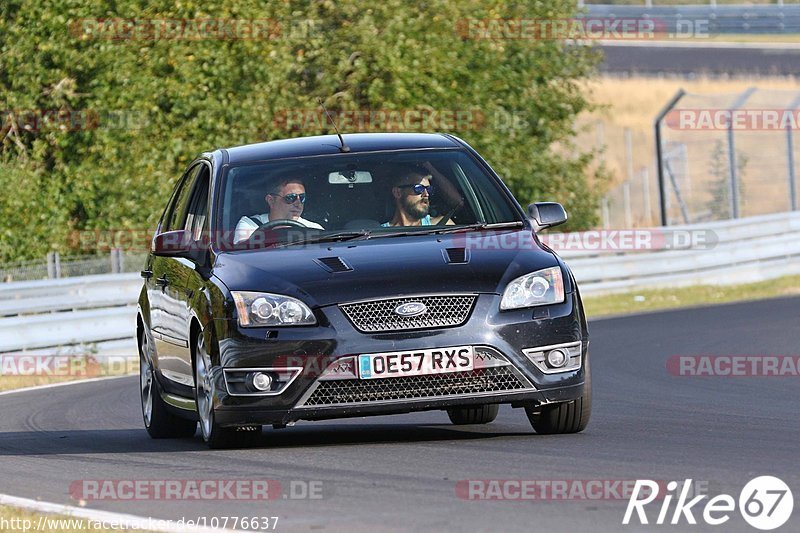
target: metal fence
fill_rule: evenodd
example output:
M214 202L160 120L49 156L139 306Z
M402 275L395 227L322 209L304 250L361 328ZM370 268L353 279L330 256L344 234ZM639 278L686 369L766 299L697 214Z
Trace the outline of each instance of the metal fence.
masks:
M35 261L16 262L0 266L0 281L5 282L38 280L45 279L54 279L112 273L139 272L143 267L147 254L141 253L128 252L118 249L112 249L108 254L100 255L67 256L63 257L57 252L51 252L45 258Z
M701 223L797 210L800 199L797 165L800 160L800 92L751 88L738 93L722 94L694 94L681 91L665 109L659 121L660 139L656 137L656 130L639 131L600 122L593 124L596 148L606 147L606 164L617 178L598 207L603 228L624 228Z
M656 140L661 159L662 224L689 223L753 216L797 209L796 152L798 148L797 134L800 100L800 92L786 91L763 91L752 87L738 94L708 95L677 93L674 104L657 123L660 139Z
M601 159L611 173L617 175L616 184L607 190L599 206L601 227L605 229L618 228L652 227L659 224L659 202L655 158L653 148L653 136L651 131L634 131L629 128L612 127L604 122L600 121L595 124L595 136L594 147L602 153Z

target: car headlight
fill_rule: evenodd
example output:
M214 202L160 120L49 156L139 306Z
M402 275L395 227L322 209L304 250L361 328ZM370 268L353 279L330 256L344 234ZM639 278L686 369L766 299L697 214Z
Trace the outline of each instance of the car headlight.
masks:
M565 295L561 268L557 266L530 273L510 281L503 294L500 305L500 310L505 310L560 303L564 301Z
M281 326L298 325L316 325L316 320L310 308L298 299L287 296L269 293L237 291L231 292L237 310L239 326L246 327Z

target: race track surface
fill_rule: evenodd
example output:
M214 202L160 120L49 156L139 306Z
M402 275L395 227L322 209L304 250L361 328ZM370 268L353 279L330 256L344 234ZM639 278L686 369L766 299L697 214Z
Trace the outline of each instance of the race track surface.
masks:
M699 76L704 74L714 76L739 75L796 76L800 70L800 50L794 45L788 45L784 48L777 48L773 45L758 45L704 46L698 42L685 46L641 45L645 43L618 43L618 45L606 45L600 46L605 58L599 69L604 73L633 75L638 74L653 75L662 74Z
M712 495L727 493L737 498L745 482L758 475L779 475L800 496L798 377L682 377L669 374L665 364L671 355L797 354L800 343L800 297L592 321L590 326L595 408L587 431L577 435L537 436L522 412L504 405L496 422L485 426L451 426L444 411L306 424L282 430L265 429L256 448L210 452L200 440L151 441L142 426L136 377L0 396L0 493L77 506L69 487L82 480L271 479L281 483L283 494L270 501L211 500L197 501L106 499L86 502L86 507L169 519L221 516L280 516L277 531L565 531L755 531L736 512L725 526L622 526L627 500L505 501L466 500L455 493L458 480L491 479L554 480L682 480L689 478L702 482ZM291 482L322 482L322 499L287 499ZM798 531L800 507L795 506L794 516L781 531ZM659 509L652 506L649 516L654 521Z

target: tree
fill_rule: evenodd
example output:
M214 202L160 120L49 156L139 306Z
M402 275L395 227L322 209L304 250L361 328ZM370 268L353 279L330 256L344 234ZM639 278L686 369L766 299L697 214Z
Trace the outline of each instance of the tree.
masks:
M68 252L71 229L153 228L177 177L196 154L213 148L330 131L326 122L291 130L279 118L292 110L314 110L320 97L334 113L361 110L400 110L469 111L471 119L447 127L477 148L504 179L520 201L557 200L567 205L573 230L594 224L599 188L589 186L591 154L572 143L574 118L590 107L580 83L593 72L599 56L590 49L555 40L480 38L487 20L562 19L575 15L573 0L528 1L433 0L420 6L393 0L368 6L356 1L303 0L262 3L255 0L182 1L179 5L165 1L117 0L114 9L97 7L100 3L74 0L7 0L0 5L0 101L4 110L0 130L0 183L4 188L0 209L8 224L0 234L0 261L39 257L52 248ZM264 26L257 39L126 38L124 21L223 19ZM26 110L52 115L49 120L24 129ZM495 37L514 25L498 23ZM18 184L26 190L19 195L13 193Z

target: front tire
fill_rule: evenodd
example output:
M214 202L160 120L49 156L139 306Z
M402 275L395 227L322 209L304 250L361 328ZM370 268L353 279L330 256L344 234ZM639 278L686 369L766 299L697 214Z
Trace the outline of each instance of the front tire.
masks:
M499 404L488 404L479 406L455 408L446 409L448 416L452 423L456 425L483 424L487 424L495 420L499 411Z
M214 384L210 374L212 366L210 355L202 332L198 332L196 343L195 358L195 397L200 423L201 432L204 440L211 449L220 449L251 445L257 440L261 432L261 426L230 427L223 427L216 423L213 404L214 394Z
M532 407L527 407L525 411L534 430L539 434L560 434L577 433L583 431L589 422L592 405L591 382L591 374L587 358L585 377L584 392L582 396L573 401Z
M197 426L196 422L182 418L170 412L161 397L160 389L152 361L152 350L150 338L146 331L142 330L139 338L140 380L140 394L143 418L146 429L151 438L157 439L174 438L189 438L195 434Z

